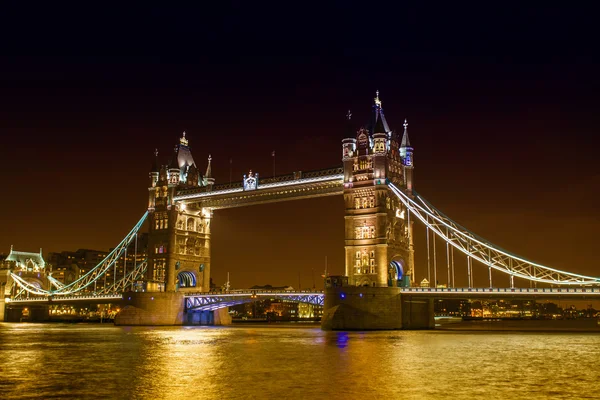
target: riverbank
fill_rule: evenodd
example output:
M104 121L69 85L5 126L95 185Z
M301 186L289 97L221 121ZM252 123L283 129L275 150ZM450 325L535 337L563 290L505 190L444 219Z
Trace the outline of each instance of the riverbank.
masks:
M537 331L542 332L546 331L563 332L600 332L600 321L595 318L567 319L556 320L534 319L492 319L464 320L461 318L436 318L435 330L476 331Z

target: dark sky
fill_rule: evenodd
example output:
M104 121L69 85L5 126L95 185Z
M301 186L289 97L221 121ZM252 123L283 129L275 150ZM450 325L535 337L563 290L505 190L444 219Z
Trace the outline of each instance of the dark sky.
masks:
M406 116L415 153L415 188L434 205L471 230L526 258L570 271L600 276L596 252L600 222L600 168L597 164L600 84L597 22L592 8L468 7L387 8L371 1L355 8L346 2L331 5L281 2L258 7L255 3L224 4L189 8L103 7L58 8L55 4L3 10L0 20L2 47L0 54L0 163L4 191L0 209L0 253L10 249L56 251L89 248L106 249L117 244L146 209L148 173L154 148L166 157L185 129L196 161L203 169L210 153L217 182L229 182L229 158L233 159L234 180L250 169L264 176L272 175L271 152L275 149L277 173L339 166L346 111L351 108L357 127L367 121L375 90L379 90L389 124L398 131ZM343 205L339 197L218 211L213 224L213 277L220 285L229 270L234 287L271 283L309 286L322 273L327 255L332 273L343 273ZM417 279L424 277L423 232L417 242Z

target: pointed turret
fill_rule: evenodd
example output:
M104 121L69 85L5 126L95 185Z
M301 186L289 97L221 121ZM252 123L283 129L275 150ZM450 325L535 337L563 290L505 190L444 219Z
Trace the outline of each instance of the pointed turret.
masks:
M207 167L204 179L208 188L208 190L212 189L212 185L213 185L215 181L213 177L212 176L211 164L212 158L209 154Z
M387 133L387 131L385 129L383 122L383 118L382 118L379 116L376 120L375 126L373 130L373 134L378 133Z
M404 131L401 143L400 149L400 155L402 158L402 162L404 170L405 184L407 189L409 193L412 193L412 188L413 184L412 180L412 171L414 167L413 162L413 149L410 143L408 135L408 124L406 118L403 125L404 127Z
M371 131L370 134L379 133L386 133L390 132L390 130L384 115L382 106L382 102L379 98L379 92L377 89L376 93L376 97L374 99L373 111L372 116L370 127Z
M401 143L401 148L411 148L409 138L407 129L408 125L406 118L403 125L404 127L404 131Z

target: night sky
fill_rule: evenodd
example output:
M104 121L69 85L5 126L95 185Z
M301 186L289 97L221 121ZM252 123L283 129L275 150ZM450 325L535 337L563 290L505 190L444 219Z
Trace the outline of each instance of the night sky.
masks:
M16 249L49 252L82 248L105 249L115 246L145 211L149 171L155 147L165 162L185 129L196 162L203 171L209 153L213 158L213 172L217 183L229 182L229 159L233 160L234 181L251 169L265 176L273 175L271 152L276 151L276 173L341 166L341 141L345 132L345 114L350 108L357 128L368 121L375 90L379 90L388 124L399 132L406 117L415 154L415 189L443 212L481 236L523 257L564 270L600 276L597 233L600 226L600 168L597 164L600 91L597 15L590 9L474 7L386 8L372 1L355 8L342 1L336 5L279 2L267 7L244 3L192 8L57 8L54 3L44 8L4 9L0 21L0 118L2 182L0 252L7 253L12 243ZM212 277L220 285L229 270L233 287L267 284L312 286L313 271L318 287L327 256L331 273L343 273L343 204L341 196L217 211L213 223ZM417 230L417 280L424 278L424 232ZM482 268L476 283L487 273Z

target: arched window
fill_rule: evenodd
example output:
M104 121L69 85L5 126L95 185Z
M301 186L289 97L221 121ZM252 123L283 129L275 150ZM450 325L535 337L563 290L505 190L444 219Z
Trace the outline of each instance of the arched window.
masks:
M189 218L187 221L187 230L189 231L193 231L194 229L194 220L193 218Z

